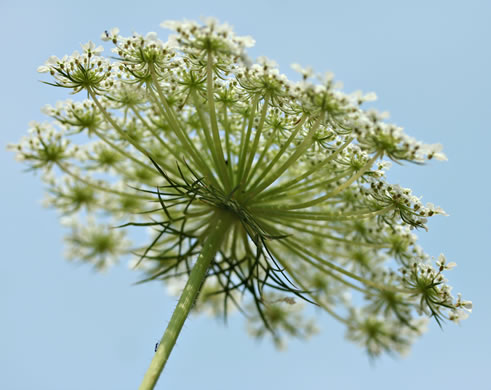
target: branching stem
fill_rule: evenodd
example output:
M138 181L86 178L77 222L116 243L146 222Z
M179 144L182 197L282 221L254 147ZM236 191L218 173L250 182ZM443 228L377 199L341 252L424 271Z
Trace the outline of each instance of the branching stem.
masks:
M228 231L231 225L230 216L225 212L217 211L214 218L210 221L208 233L204 239L202 246L202 250L193 268L169 323L161 340L159 346L141 383L139 390L149 390L153 389L170 355L185 321L197 298L201 287L206 277L208 270Z

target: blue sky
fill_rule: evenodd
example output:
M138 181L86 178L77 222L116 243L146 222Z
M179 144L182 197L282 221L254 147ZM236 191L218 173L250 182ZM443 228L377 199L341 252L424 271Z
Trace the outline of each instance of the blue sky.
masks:
M343 328L325 314L318 313L322 332L307 343L291 342L287 352L278 352L268 343L258 343L247 336L241 316L234 316L227 327L207 317L192 317L186 324L157 389L262 389L337 388L350 389L472 388L481 389L489 382L491 305L489 292L491 221L489 170L491 65L489 45L491 37L491 2L487 1L364 1L186 1L148 0L142 5L126 1L1 1L0 12L2 91L0 95L1 130L0 135L1 220L0 303L0 388L12 390L35 389L39 390L136 389L176 303L160 284L132 285L140 276L122 264L102 275L86 267L63 260L63 232L54 211L40 207L43 191L39 178L27 173L4 148L7 143L17 141L26 131L29 120L44 120L40 107L68 97L66 92L41 84L36 69L52 54L60 56L71 52L90 39L97 42L102 31L118 25L122 33L157 31L163 38L168 33L158 27L162 20L214 16L235 26L237 33L254 36L257 45L249 52L253 58L264 54L279 63L282 71L291 77L290 63L311 65L318 71L332 70L348 92L359 89L378 93L377 109L390 111L392 121L404 127L407 133L427 143L442 143L449 162L434 162L424 167L408 165L393 168L389 180L411 188L426 201L442 206L451 216L432 218L429 233L420 232L420 242L427 252L435 256L442 252L459 266L449 273L450 284L474 303L474 314L459 326L448 323L441 332L435 325L416 343L410 355L400 359L384 358L372 365L362 350L343 339Z

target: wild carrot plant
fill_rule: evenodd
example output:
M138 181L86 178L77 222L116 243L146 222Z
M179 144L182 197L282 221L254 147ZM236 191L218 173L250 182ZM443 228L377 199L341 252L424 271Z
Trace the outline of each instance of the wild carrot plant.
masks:
M103 48L90 42L68 57L52 57L38 70L52 75L47 83L84 96L87 100L67 101L43 108L52 123L31 123L28 135L11 147L32 170L40 171L47 188L46 204L60 210L70 231L67 237L68 257L81 259L103 270L124 254L133 254L133 267L147 274L141 282L164 281L181 296L140 388L153 389L190 310L206 310L225 317L233 307L245 313L252 336L270 335L279 347L287 336L306 338L317 330L314 322L301 316L302 301L318 306L346 326L347 338L361 344L372 357L385 352L404 352L422 331L426 319L460 321L472 307L472 302L453 297L444 273L456 265L440 255L436 262L417 245L413 229L426 229L427 217L446 214L441 208L422 203L410 190L384 180L391 161L423 164L430 159L445 160L440 145L426 145L406 135L400 127L387 122L385 114L361 106L375 94L342 93L330 74L319 76L295 64L301 80L293 83L278 71L275 63L263 57L252 63L244 51L255 43L251 37L237 37L229 26L209 19L203 25L193 22L163 22L163 26L175 31L165 43L156 34L121 36L117 28L103 33L102 39L113 44L112 57L101 57ZM130 227L145 227L151 232L148 243L133 245L124 233Z

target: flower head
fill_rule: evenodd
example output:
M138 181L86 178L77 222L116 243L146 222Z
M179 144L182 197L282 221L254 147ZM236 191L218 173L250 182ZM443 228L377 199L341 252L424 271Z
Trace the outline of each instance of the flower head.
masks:
M48 84L88 93L89 100L71 101L44 108L59 130L50 125L34 124L29 136L11 147L31 168L52 173L44 176L49 195L46 203L69 215L89 214L88 225L73 223L68 237L69 257L77 257L103 268L130 250L121 229L142 225L151 231L149 241L133 248L133 265L147 274L143 281L164 281L175 285L186 279L217 225L222 227L196 309L226 316L232 305L246 313L250 321L249 331L258 338L270 333L277 345L283 345L283 335L306 337L315 332L314 324L300 315L300 301L313 303L346 325L348 338L363 345L371 355L406 350L413 338L421 333L421 318L460 320L473 307L469 301L453 297L443 273L456 265L441 254L434 269L429 257L417 244L413 229L427 229L427 219L446 212L430 203L423 205L411 190L384 180L390 161L423 164L428 160L445 158L440 145L426 145L406 135L402 128L386 121L388 114L362 108L364 103L376 99L375 93L343 93L331 74L315 77L312 68L293 67L303 76L300 82L290 82L273 61L263 57L253 64L244 51L254 43L253 38L237 36L230 26L209 18L202 24L190 21L162 23L175 32L168 41L161 41L155 33L123 37L116 28L103 33L102 39L111 43L117 59L102 58L102 47L90 42L82 46L83 52L61 58L51 57L38 71L50 73L55 81ZM94 221L113 217L112 230ZM362 300L346 298L354 293L365 298L360 308L354 303Z

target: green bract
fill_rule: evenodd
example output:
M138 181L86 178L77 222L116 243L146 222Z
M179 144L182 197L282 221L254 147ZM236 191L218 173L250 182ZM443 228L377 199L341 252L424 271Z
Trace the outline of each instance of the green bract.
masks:
M421 331L425 318L460 320L471 307L471 302L453 298L443 273L451 266L432 267L430 258L417 244L412 228L426 228L427 218L444 211L430 204L425 205L407 189L385 182L385 171L390 164L383 158L420 164L431 158L444 159L439 145L426 145L405 135L401 128L386 122L383 114L360 107L375 95L346 94L338 90L330 75L311 82L312 71L295 66L302 76L300 83L288 80L272 62L262 57L257 64L248 59L244 50L254 43L250 37L237 37L229 27L209 19L203 26L194 22L166 22L176 32L164 43L153 33L122 38L116 28L102 35L114 45L112 59L100 57L101 49L90 43L83 46L85 52L60 59L53 57L39 70L51 73L55 85L88 95L89 100L63 103L45 109L57 130L48 124L33 124L31 134L14 147L19 158L32 168L43 171L49 194L47 203L70 215L89 216L91 223L83 227L71 221L72 232L67 241L72 255L101 267L125 252L136 254L134 265L147 274L143 281L165 281L173 292L180 291L195 265L207 260L202 272L205 278L195 308L224 316L234 307L246 313L253 336L272 335L277 345L282 345L282 335L306 337L316 331L313 322L300 316L301 300L320 306L347 327L347 337L365 346L370 355L405 350ZM122 230L132 226L150 227L151 236L148 242L129 250ZM103 229L106 217L111 217L110 227ZM191 307L194 298L181 304ZM202 281L192 290L197 294Z

